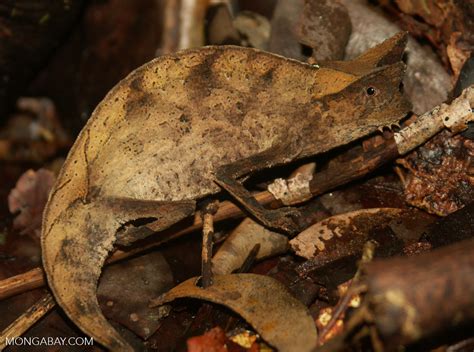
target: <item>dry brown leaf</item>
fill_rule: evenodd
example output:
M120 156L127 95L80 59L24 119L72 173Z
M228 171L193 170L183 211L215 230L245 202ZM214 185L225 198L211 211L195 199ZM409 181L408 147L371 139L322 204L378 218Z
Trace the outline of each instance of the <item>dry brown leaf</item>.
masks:
M338 1L330 0L305 0L304 8L298 22L296 29L298 40L303 44L308 46L314 50L312 56L316 61L329 60L342 60L344 57L345 49L350 37L352 25L347 10L344 5Z
M449 1L435 0L396 0L396 3L402 12L413 17L403 16L400 18L407 23L405 24L414 31L419 32L418 35L425 37L437 48L442 58L449 63L456 79L466 61L471 55L474 45L473 21L474 9L472 1L456 0Z
M228 345L229 341L224 331L219 327L215 327L208 331L204 334L200 336L196 336L188 339L187 344L188 352L228 352Z
M55 176L53 172L45 169L40 169L36 171L30 169L19 178L15 187L10 193L8 197L9 212L13 213L20 212L15 218L13 224L15 228L20 230L22 234L28 234L38 238L40 237L41 228L42 214L48 198L49 193L55 181Z
M255 245L259 244L260 246L256 259L259 259L285 252L288 248L288 238L284 235L267 229L260 224L249 218L245 218L239 226L235 228L231 234L222 245L212 259L213 271L217 275L229 274L241 267L248 255Z
M295 253L310 260L316 261L321 265L334 261L343 257L358 254L362 249L365 242L370 238L370 234L385 228L389 229L401 237L405 236L415 237L421 234L423 227L415 229L415 234L407 234L402 220L406 221L413 215L413 211L394 208L375 208L358 210L330 217L317 223L305 230L289 242ZM397 241L389 231L383 231L387 241Z
M298 40L296 32L296 25L302 13L304 5L304 0L279 0L274 10L271 22L271 30L268 45L268 50L286 57L302 60L306 59L302 52L302 47Z
M152 301L152 307L181 298L196 298L224 305L240 315L271 345L281 352L300 351L298 352L312 351L316 344L317 334L315 324L307 308L299 301L294 298L282 284L271 277L253 274L232 274L215 276L213 285L205 289L195 285L197 278L190 279L177 286L161 297Z
M160 252L154 252L106 267L99 283L97 294L102 309L107 317L127 327L145 340L149 338L161 324L161 320L169 311L169 307L165 306L155 309L148 307L148 301L160 292L164 293L172 287L174 283L171 269L163 256Z
M436 215L445 216L456 211L472 201L474 197L474 168L473 164L474 148L474 142L460 135L452 136L450 132L444 131L422 146L398 161L407 171L404 176L405 193L407 202L412 205L423 209Z

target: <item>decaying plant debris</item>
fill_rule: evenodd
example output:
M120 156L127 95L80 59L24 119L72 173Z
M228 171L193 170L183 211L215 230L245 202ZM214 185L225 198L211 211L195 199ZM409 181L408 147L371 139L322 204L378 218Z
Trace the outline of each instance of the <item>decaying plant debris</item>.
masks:
M95 338L90 350L288 351L397 350L401 348L428 350L444 346L448 351L469 350L474 322L472 241L474 193L473 155L474 96L472 50L474 4L469 1L262 0L198 0L136 1L108 0L101 2L66 1L63 5L26 2L0 4L0 37L5 38L0 56L7 79L0 82L0 122L0 181L0 313L4 314L0 344L3 349L11 337L88 336ZM34 34L34 46L27 41Z

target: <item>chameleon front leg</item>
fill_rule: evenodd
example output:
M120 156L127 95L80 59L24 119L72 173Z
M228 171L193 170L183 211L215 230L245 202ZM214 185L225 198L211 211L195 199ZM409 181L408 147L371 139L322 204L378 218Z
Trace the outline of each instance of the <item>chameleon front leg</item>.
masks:
M216 178L215 182L228 192L248 211L259 221L267 227L288 233L294 233L299 231L300 227L298 223L298 218L300 214L295 208L286 207L275 210L269 210L260 205L253 195L240 183L238 179L249 174L263 169L285 164L292 161L296 160L302 149L295 144L291 143L282 143L250 157L219 167L216 172L215 176Z

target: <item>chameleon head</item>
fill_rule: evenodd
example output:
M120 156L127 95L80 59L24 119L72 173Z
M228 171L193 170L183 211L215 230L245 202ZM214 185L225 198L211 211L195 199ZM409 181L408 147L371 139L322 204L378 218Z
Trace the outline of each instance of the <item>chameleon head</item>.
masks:
M344 89L340 95L342 104L350 104L352 112L351 116L346 116L345 125L355 132L359 131L364 134L385 127L390 127L394 124L398 124L399 120L403 118L411 109L411 104L403 92L403 85L402 80L404 76L405 66L402 61L394 64L375 68L369 73L365 75Z
M321 152L349 142L368 135L378 130L395 125L410 111L411 105L403 93L402 81L405 69L405 65L401 62L370 69L366 72L361 72L349 83L338 91L315 100L315 105L313 110L315 117L309 121L310 125L302 132L305 140L317 141L317 152ZM315 152L314 147L310 144L306 152L310 154Z

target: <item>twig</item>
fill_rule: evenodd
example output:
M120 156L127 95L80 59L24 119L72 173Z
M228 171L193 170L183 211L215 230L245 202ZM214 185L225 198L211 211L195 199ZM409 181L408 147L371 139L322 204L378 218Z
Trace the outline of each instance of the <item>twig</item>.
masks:
M320 342L324 341L325 337L331 330L334 325L344 312L346 311L353 296L359 294L366 289L364 285L357 285L361 274L361 268L363 264L367 264L373 259L375 247L375 243L372 241L368 241L365 245L363 250L362 257L359 264L359 267L354 277L351 281L344 296L340 299L338 303L334 309L332 316L330 320L322 330L319 335L318 339Z
M395 134L394 138L396 142L399 154L402 155L407 153L425 142L446 127L456 134L467 128L468 122L474 121L474 115L473 111L474 103L474 84L462 91L459 97L454 100L449 104L443 104L424 114L418 117L412 124Z
M2 350L6 347L7 339L8 338L12 339L13 338L19 337L23 334L52 309L55 305L54 299L50 293L47 293L32 306L5 329L1 332L0 339L0 350Z
M201 260L202 265L201 269L202 281L202 287L206 288L212 285L212 279L213 275L212 270L212 253L214 232L213 221L213 214L206 212L203 216L203 228L202 253Z
M185 49L203 46L205 42L204 37L204 28L205 14L210 0L181 0L181 5L179 23L180 28L179 43L179 49Z
M167 54L172 53L178 50L179 44L179 28L178 24L179 20L179 0L167 0L165 3L163 25L162 46L159 54Z
M43 286L45 282L44 273L41 267L37 267L25 273L11 277L7 279L0 281L0 300L22 293L26 291L41 287Z

